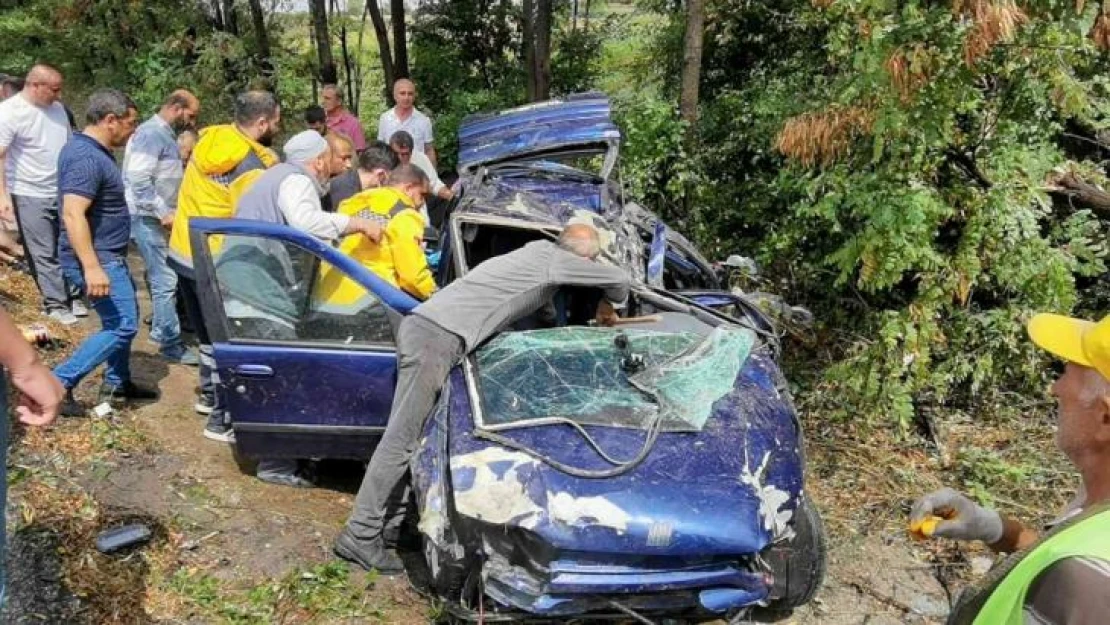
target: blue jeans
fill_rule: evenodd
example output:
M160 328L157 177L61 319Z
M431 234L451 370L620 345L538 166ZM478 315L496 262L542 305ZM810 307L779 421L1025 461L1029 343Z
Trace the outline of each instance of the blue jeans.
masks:
M80 381L102 363L106 364L104 379L105 385L118 386L131 379L129 363L131 344L137 332L139 315L135 288L124 257L101 264L110 282L109 296L91 300L91 305L100 318L102 329L86 339L68 359L53 370L67 390L75 388ZM83 274L78 268L68 266L64 269L66 278L84 293L86 287Z
M152 321L150 338L162 346L163 351L179 349L182 344L180 322L176 311L175 300L177 284L177 274L167 266L167 256L168 246L166 232L157 218L146 216L131 216L131 235L145 264L147 281L152 301Z

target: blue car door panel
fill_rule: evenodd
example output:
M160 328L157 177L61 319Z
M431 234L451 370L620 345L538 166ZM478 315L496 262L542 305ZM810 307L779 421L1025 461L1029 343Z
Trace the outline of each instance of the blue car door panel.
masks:
M216 365L241 454L272 458L341 457L367 459L388 420L396 378L396 358L393 337L402 316L418 303L328 245L290 227L246 220L195 220L190 221L190 233L205 325L212 343ZM317 294L321 277L336 270L355 283L348 288L359 294L351 303L338 308Z

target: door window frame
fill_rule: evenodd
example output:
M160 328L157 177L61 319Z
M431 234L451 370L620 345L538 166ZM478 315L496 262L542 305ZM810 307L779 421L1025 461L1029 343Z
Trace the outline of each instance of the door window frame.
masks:
M204 314L204 320L211 342L239 345L284 346L289 348L368 352L396 352L396 333L402 317L412 311L420 302L389 284L358 262L312 236L289 226L254 220L232 219L189 219L189 232L198 294ZM346 344L334 341L306 340L280 340L233 337L220 290L214 262L208 246L208 238L212 235L261 237L294 246L315 257L317 262L310 287L315 285L320 261L328 263L371 293L385 309L394 339L392 343L356 343Z

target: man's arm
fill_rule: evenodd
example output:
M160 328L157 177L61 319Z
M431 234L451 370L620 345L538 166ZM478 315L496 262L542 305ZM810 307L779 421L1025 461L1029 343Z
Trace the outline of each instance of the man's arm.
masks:
M434 293L437 287L422 246L424 227L423 218L414 210L407 210L391 219L386 230L386 235L389 239L392 259L399 286L404 290L422 300L426 299Z
M967 497L950 488L944 488L927 495L915 502L911 511L910 532L919 538L931 538L940 537L966 541L980 541L985 543L993 550L1000 553L1013 553L1032 545L1038 538L1037 532L1010 518L1001 516L998 512L978 505Z
M291 176L282 182L279 191L278 205L290 226L306 232L319 239L331 241L343 235L361 232L377 242L381 235L381 229L378 224L339 213L331 213L323 211L315 186L306 176Z
M549 276L553 283L592 287L603 289L607 300L616 307L622 307L627 300L630 290L628 274L621 268L586 259L565 251L561 250L553 256Z
M86 285L87 296L91 299L105 297L109 294L110 282L101 265L95 251L86 215L92 204L92 199L80 195L66 193L63 197L63 221L72 247L81 265Z
M424 120L426 124L424 142L424 151L431 163L433 168L438 166L438 156L435 147L435 141L432 122L430 117L425 116Z
M0 147L0 222L6 222L12 224L16 224L16 219L14 205L6 183L6 164L8 149L7 144Z
M21 395L17 404L16 413L21 421L30 425L46 425L54 421L65 392L61 384L48 368L39 361L37 354L24 338L6 311L0 308L0 363L9 371L13 385L19 390ZM6 414L0 427L7 427Z

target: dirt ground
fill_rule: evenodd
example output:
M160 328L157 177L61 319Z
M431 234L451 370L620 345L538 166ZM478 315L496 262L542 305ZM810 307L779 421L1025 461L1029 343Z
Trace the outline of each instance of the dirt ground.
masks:
M69 419L44 432L15 432L9 463L9 600L6 623L418 623L436 619L439 609L412 590L405 579L377 579L334 562L329 546L348 514L360 477L361 465L336 463L323 467L321 487L307 491L266 485L241 468L228 445L202 439L203 418L193 412L195 369L162 362L143 328L134 345L133 367L138 383L158 386L162 399L103 419ZM889 480L890 469L854 459L837 447L827 447L811 431L811 493L827 522L831 539L828 578L816 602L780 622L833 624L942 623L953 591L968 575L970 554L951 547L911 544L904 534L905 497L844 498L845 483ZM154 529L154 539L146 546L121 556L102 556L91 545L98 530L136 520ZM34 320L34 291L27 278L0 272L0 302L20 320ZM77 333L51 328L68 340L66 347L43 352L48 361L57 361L97 324L94 314ZM913 476L887 492L907 491L936 481ZM87 400L99 382L98 375L81 386ZM144 315L150 308L145 289L140 294Z

